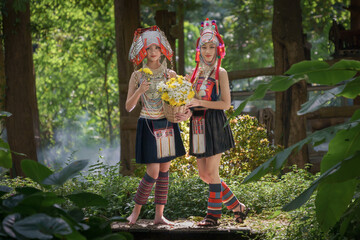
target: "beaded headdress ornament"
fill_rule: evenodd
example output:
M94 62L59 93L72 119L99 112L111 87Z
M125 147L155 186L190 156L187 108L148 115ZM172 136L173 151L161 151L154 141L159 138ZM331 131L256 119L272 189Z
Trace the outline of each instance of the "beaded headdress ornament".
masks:
M218 31L218 28L215 20L210 21L207 17L204 22L201 22L200 32L200 36L197 41L196 48L196 52L195 61L197 64L191 78L191 82L193 83L196 77L198 70L200 61L204 61L200 53L200 49L203 44L210 42L215 43L217 47L216 51L216 55L215 58L211 64L213 64L217 61L216 71L215 73L216 87L216 91L218 95L219 93L218 81L219 77L219 69L221 65L221 59L223 59L226 53L225 52L225 45L223 40Z
M135 64L139 65L147 55L146 49L154 44L159 47L160 47L161 51L169 61L171 61L173 54L171 47L164 33L160 30L158 26L155 25L148 28L139 28L135 31L134 36L133 42L130 48L129 56L129 60Z

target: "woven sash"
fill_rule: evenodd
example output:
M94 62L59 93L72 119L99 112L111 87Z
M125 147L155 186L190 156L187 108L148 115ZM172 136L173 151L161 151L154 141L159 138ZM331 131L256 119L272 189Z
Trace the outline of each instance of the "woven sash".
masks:
M157 149L157 158L159 159L161 158L174 156L176 155L175 146L175 142L173 125L167 121L154 121L153 124L153 130L156 141Z
M198 154L204 153L206 149L205 132L205 118L202 116L193 116L192 118L192 122L193 146L193 153Z

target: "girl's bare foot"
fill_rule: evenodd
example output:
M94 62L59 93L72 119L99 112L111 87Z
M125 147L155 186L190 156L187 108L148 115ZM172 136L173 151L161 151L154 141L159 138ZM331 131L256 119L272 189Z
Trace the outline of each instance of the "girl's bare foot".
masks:
M246 206L242 203L240 203L237 207L232 210L234 212L243 212L246 208Z
M135 224L138 218L139 214L137 214L133 212L129 217L127 217L128 222L129 220L128 224L132 225Z
M154 221L154 225L174 225L174 223L168 220L164 217L163 216L160 218L155 218Z

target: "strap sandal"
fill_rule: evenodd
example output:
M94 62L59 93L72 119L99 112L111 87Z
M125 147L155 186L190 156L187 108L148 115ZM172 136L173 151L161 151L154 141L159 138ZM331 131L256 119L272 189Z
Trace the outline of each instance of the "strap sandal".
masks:
M244 223L244 219L245 220L247 216L249 211L250 211L250 208L246 208L244 211L244 205L241 205L240 203L240 211L234 212L235 220L238 223Z
M197 224L198 226L207 227L218 226L219 224L217 220L218 220L218 219L210 215L206 215L202 221L201 221Z

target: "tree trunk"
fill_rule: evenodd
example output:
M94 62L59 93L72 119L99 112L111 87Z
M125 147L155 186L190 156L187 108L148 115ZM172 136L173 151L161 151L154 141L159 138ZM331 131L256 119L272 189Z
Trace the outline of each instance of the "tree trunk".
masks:
M350 9L349 7L351 14L351 30L359 30L360 28L360 0L351 0ZM354 105L360 105L360 96L357 96L353 101Z
M174 12L169 12L166 10L157 10L155 16L156 24L164 33L174 53L172 60L171 67L176 71L177 67L176 60L176 38L178 34L179 29L176 25L176 13Z
M13 168L11 172L11 177L20 176L25 176L21 169L21 159L28 158L37 161L37 154L35 137L35 133L38 132L38 117L36 95L35 80L33 63L31 34L30 21L30 10L29 3L26 3L26 10L23 12L13 10L13 0L8 0L5 4L5 8L6 14L3 15L4 38L5 52L5 72L7 84L6 93L6 111L12 113L12 116L6 119L6 123L8 142L12 151L26 154L26 157L15 154L12 154L13 164Z
M140 108L136 107L130 114L125 109L125 104L127 96L128 84L133 68L131 63L128 59L128 55L135 31L140 25L140 7L139 0L130 1L126 0L114 0L115 14L116 42L117 58L119 85L119 107L121 116L120 117L120 130L121 152L120 159L121 169L121 173L126 175L131 173L133 169L130 160L135 158L135 148L136 132L137 120Z
M300 0L295 0L291 1L285 0L274 0L274 12L272 30L274 49L274 57L276 74L282 74L289 69L292 64L305 60L305 56L301 14ZM303 116L298 116L297 112L300 108L301 104L307 101L307 89L305 81L301 81L284 92L276 93L275 143L283 145L286 148L305 138L306 136L306 118ZM297 154L293 154L289 159L288 163L290 166L295 164L299 167L303 168L308 161L307 145Z
M183 1L179 1L178 10L178 26L179 30L178 43L178 69L177 73L184 76L185 74L185 52L184 33L184 6Z
M0 42L0 111L5 111L5 89L6 85L5 72L4 55L3 46L3 42L1 37ZM4 124L4 120L1 120L0 118L0 135L1 135L5 127ZM2 35L1 28L0 30L0 35Z

